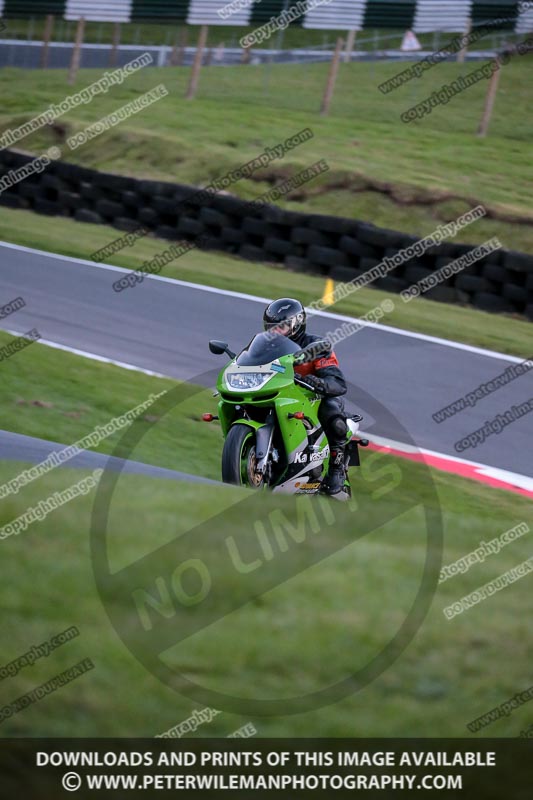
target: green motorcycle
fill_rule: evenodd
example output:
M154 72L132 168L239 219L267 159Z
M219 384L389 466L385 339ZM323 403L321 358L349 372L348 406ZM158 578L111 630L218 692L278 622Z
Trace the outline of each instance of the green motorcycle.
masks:
M329 354L332 348L326 340L314 342L303 350L286 336L267 332L257 334L237 357L224 341L209 341L209 349L214 355L226 354L231 360L220 373L217 383L218 415L203 414L204 422L219 419L225 441L222 454L222 478L224 482L256 488L270 488L275 492L294 494L314 494L320 491L321 483L328 470L329 446L317 415L321 396L294 371L295 366ZM352 496L347 467L360 465L358 446L368 446L368 440L356 438L361 415L354 415L347 419L348 427L345 462L346 476L344 488L335 498L345 500Z

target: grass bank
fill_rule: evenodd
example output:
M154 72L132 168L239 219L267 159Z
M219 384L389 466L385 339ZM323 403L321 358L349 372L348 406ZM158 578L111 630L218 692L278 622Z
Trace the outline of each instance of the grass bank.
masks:
M525 499L441 473L430 474L422 465L370 452L354 480L355 498L350 506L333 503L334 518L324 515L318 528L310 523L310 503L223 487L211 487L121 475L111 503L108 528L111 567L145 582L118 581L107 592L107 604L119 632L110 623L96 589L90 553L89 533L94 494L77 498L0 543L6 578L0 587L0 602L5 610L2 637L3 663L8 663L35 645L75 624L81 635L0 683L0 706L4 706L82 659L91 658L94 670L0 723L0 736L153 736L185 720L198 705L187 693L186 679L211 690L248 698L279 699L316 691L364 667L390 641L410 609L420 584L427 544L424 506L434 525L440 512L444 527L443 564L449 564L522 520L533 526L530 504ZM263 717L245 711L225 710L195 735L225 736L251 720L261 736L470 736L466 724L529 686L528 617L522 612L529 598L531 576L525 577L450 621L446 620L442 609L529 556L531 531L482 563L436 587L429 612L415 637L394 663L366 687L353 686L353 693L340 702L298 714ZM142 399L176 384L91 361L35 344L2 364L0 427L70 443ZM153 593L155 577L192 555L206 560L212 570L213 598L223 598L225 616L212 618L213 606L175 609L169 621L173 633L162 651L165 664L177 672L176 692L147 672L121 640L138 647L145 640L131 598L131 588L145 587ZM193 471L185 453L191 449L191 408L177 407L148 430L131 457ZM275 555L252 575L264 592L243 604L244 580L221 555L230 536L249 538L250 555L260 553L255 535L262 520ZM2 501L0 527L24 513L28 507L76 482L83 472L59 468ZM214 426L205 425L195 437L196 470L215 474L222 445ZM528 708L521 707L481 731L478 735L517 736L529 723ZM15 475L25 465L4 461L0 466L2 483ZM197 633L179 642L177 632L194 621ZM108 452L117 435L100 448ZM109 714L109 695L113 694L113 715ZM435 540L437 528L431 527L429 540ZM280 550L283 535L290 546ZM189 532L195 528L193 550Z

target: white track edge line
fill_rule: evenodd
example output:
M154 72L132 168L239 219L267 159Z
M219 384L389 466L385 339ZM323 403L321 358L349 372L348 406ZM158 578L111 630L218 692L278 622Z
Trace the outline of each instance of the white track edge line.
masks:
M528 476L498 467L484 464L480 462L471 461L454 455L449 455L410 444L400 442L376 435L365 433L361 431L361 436L370 438L373 444L398 450L406 454L419 454L426 456L445 459L445 460L460 464L464 464L474 468L476 472L478 472L489 477L493 477L513 485L533 491L533 477Z
M35 343L45 345L55 349L66 351L82 357L101 362L106 363L129 370L140 372L149 376L168 379L176 381L176 379L164 374L124 362L106 357L90 352L82 350L66 345L51 341L46 339L41 338L33 341ZM10 330L5 330L6 333L15 336L24 336L26 332L22 332Z
M528 476L512 472L478 462L470 461L455 456L417 447L413 445L366 433L375 444L396 449L407 453L412 452L419 453L470 465L485 472L485 474L496 473L506 476L501 478L511 484L533 489L533 479ZM124 362L115 360L45 339L38 339L35 343L66 351L83 357L145 374L154 377L163 378L176 381L173 377ZM8 330L9 335L21 336L23 333Z
M437 345L449 347L495 359L516 363L522 363L523 358L506 354L427 334L406 330L391 326L365 321L364 327L374 328L394 335L398 335L430 342ZM149 275L147 279L165 282L201 291L229 296L254 302L268 303L273 299L234 291L156 275ZM68 261L91 267L126 273L132 272L132 270L118 266L94 262L69 256L53 253L6 242L0 242L0 246L40 255L57 260ZM350 322L360 321L360 318L323 311L308 309L313 315Z

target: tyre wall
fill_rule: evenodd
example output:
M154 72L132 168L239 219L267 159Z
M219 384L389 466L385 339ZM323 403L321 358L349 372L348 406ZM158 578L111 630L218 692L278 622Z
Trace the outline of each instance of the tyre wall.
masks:
M368 223L330 216L288 211L269 205L258 207L230 195L207 195L196 188L178 184L144 180L104 173L55 160L43 172L34 174L0 193L0 205L31 210L41 214L69 217L82 222L110 225L126 233L142 226L161 239L193 241L203 249L214 249L255 261L283 264L289 270L320 275L341 282L348 282L380 263L384 256L390 256L418 241L418 237L376 227ZM533 320L533 256L503 249L492 253L425 293L424 297L447 303L469 304L486 311L519 313ZM434 272L475 246L445 242L402 264L386 276L372 282L374 287L397 293ZM31 156L4 149L0 154L0 178L32 160Z

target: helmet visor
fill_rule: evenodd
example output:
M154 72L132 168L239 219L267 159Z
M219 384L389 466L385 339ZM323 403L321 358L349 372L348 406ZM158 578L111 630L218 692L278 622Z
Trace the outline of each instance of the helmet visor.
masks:
M290 337L295 331L299 323L298 320L298 315L285 320L274 322L264 322L264 330L272 333Z

